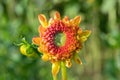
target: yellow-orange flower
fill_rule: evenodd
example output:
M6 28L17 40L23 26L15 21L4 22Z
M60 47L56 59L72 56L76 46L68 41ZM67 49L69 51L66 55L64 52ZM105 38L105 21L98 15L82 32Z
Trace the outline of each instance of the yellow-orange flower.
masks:
M82 64L82 63L78 55L79 52L82 47L84 41L85 42L89 36L91 32L92 31L88 30L83 31L79 26L79 24L81 20L80 16L77 16L73 19L69 20L69 19L66 15L62 20L59 13L60 12L56 12L53 18L50 18L48 22L45 16L46 15L40 14L38 17L39 21L41 24L38 29L40 36L38 37L34 37L32 41L33 41L34 44L38 45L38 50L42 53L43 53L42 59L45 61L51 61L52 65L52 73L55 77L59 71L61 61L65 63L66 67L71 67L72 63L71 61L72 59L76 62L80 64ZM61 37L60 39L58 38ZM60 37L57 37L58 36Z

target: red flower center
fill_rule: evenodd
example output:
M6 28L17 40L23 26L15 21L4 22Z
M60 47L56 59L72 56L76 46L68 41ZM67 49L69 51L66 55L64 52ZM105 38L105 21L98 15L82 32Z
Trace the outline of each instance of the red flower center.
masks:
M66 57L64 56L69 57L70 55L69 54L76 49L75 44L76 46L77 41L75 36L76 34L73 28L72 30L72 27L69 27L65 25L62 21L57 21L59 22L56 22L50 26L48 27L50 28L47 28L44 34L42 39L44 40L42 40L45 45L47 48L47 52L53 55L58 55L59 59L60 58L63 56ZM62 37L65 37L65 40L61 42L64 42L60 44L58 44L60 40L58 42L56 39L57 36L62 34Z

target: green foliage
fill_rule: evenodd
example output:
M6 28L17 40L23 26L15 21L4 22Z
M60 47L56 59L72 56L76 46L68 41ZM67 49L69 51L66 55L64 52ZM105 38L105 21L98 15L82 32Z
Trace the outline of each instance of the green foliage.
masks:
M0 80L52 80L51 68L51 64L48 63L44 63L41 59L32 59L20 54L19 47L17 47L12 43L19 43L21 39L21 36L26 38L27 39L29 43L31 43L31 39L36 35L40 35L39 34L37 30L38 26L40 25L37 18L38 14L42 13L46 15L48 19L49 18L49 14L52 14L56 10L57 10L61 13L61 17L62 16L68 15L71 19L72 18L77 15L80 15L82 20L80 27L84 29L87 28L91 30L92 34L88 42L83 46L85 47L81 52L86 60L86 64L80 65L74 64L73 62L73 66L70 71L70 69L68 69L69 74L68 75L68 80L100 80L119 80L120 78L119 73L120 75L120 0L0 0Z

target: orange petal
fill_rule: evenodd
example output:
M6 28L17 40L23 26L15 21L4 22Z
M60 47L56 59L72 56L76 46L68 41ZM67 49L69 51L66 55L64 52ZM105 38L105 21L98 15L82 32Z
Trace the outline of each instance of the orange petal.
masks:
M47 20L45 16L46 15L41 14L39 15L38 16L39 21L44 28L46 28L48 25Z
M60 68L60 62L56 62L52 63L52 74L53 76L57 76L58 73Z
M68 26L70 26L70 24L69 21L70 23L68 16L66 16L61 20Z
M41 38L39 37L34 37L33 39L32 37L32 42L37 45L40 45Z
M60 18L60 13L57 11L56 10L54 17L55 20L60 20L61 16Z
M81 21L81 17L80 16L76 16L74 19L74 22L76 23L74 23L76 26L79 25L80 21Z
M40 26L39 26L38 30L40 34L40 36L41 38L44 33L46 29L44 27Z
M66 21L64 22L69 21L69 17L67 16L66 15L63 19L63 21Z

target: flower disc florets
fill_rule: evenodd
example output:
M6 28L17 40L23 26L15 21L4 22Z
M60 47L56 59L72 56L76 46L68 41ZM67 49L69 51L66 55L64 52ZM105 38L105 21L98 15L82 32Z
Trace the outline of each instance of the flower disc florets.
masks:
M42 39L42 43L45 45L47 50L45 51L47 52L51 55L56 57L56 59L61 60L67 59L71 57L72 52L76 49L77 41L76 34L76 30L74 29L71 28L73 27L69 27L66 25L61 21L58 21L49 26L49 28L47 28L45 33L44 34ZM55 36L58 36L56 35L60 33L61 33L65 34L63 36L65 35L66 39L64 45L59 45L59 46L55 44Z

